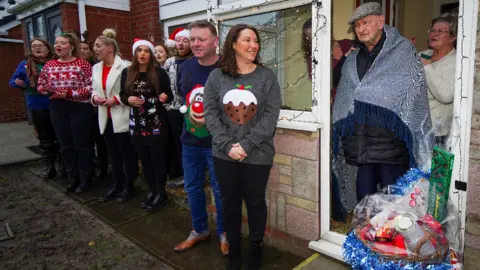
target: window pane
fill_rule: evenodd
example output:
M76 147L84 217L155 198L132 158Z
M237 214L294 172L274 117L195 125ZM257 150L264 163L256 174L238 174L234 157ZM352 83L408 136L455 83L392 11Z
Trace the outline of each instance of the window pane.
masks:
M29 40L32 40L34 37L34 31L32 22L28 22L27 25L27 29Z
M311 18L311 5L299 7L239 18L220 22L220 41L222 45L225 40L227 33L231 27L237 24L244 23L253 26L259 30L261 41L261 51L260 55L263 63L275 72L282 90L282 108L285 109L310 111L312 104L312 86L307 68L307 62L302 46L302 29L305 22Z
M35 36L44 39L46 39L46 34L44 21L42 16L40 16L36 18L36 31Z

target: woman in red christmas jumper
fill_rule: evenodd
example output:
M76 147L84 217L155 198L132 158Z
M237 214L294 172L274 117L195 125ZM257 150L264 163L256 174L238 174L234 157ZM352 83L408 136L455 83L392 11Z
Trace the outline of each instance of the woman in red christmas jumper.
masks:
M131 66L123 70L121 77L121 86L120 99L123 104L127 104L131 105L129 126L131 138L142 164L145 179L149 188L149 193L147 199L141 203L141 207L150 212L158 211L167 205L167 199L165 190L166 178L164 154L165 148L168 139L167 112L162 103L171 102L173 98L168 75L165 70L157 65L154 55L155 50L153 44L147 40L135 39L133 46L133 62Z
M91 65L85 60L78 57L80 47L78 37L72 33L64 33L55 39L54 49L60 59L47 62L43 68L38 81L38 92L50 95L51 103L51 119L57 136L60 142L66 168L70 182L66 189L67 193L75 191L75 193L82 193L89 189L92 171L91 123L93 111L90 103L90 99L92 91L91 81L92 69Z
M121 104L119 95L121 86L120 78L122 71L131 64L117 55L119 48L117 41L115 40L116 32L112 29L105 29L102 36L99 36L94 43L94 51L100 62L93 66L92 85L93 85L92 104L98 107L98 115L97 128L104 138L112 161L112 173L114 184L100 200L103 202L112 200L118 197L117 202L121 203L132 198L133 194L133 182L137 175L138 169L136 155L130 141L129 128L129 117L130 107L126 104Z

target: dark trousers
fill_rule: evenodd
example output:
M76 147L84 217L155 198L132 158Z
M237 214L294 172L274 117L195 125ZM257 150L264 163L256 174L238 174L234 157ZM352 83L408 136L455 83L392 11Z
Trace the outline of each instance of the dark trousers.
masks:
M271 167L270 165L256 165L214 158L215 171L219 182L224 212L225 228L229 243L230 253L228 258L229 262L229 268L238 270L241 265L241 250L242 204L244 199L247 207L249 230L249 252L247 269L259 269L261 265L261 250L266 226L267 214L267 209L265 197L266 189Z
M168 117L169 133L168 144L166 148L165 155L166 169L168 174L170 178L175 178L183 175L182 160L182 145L180 139L184 123L184 116L177 110L172 109L167 111Z
M112 120L108 119L104 134L105 142L112 161L112 176L114 181L115 189L119 190L123 188L126 189L133 189L133 182L137 175L138 171L138 166L137 157L131 141L129 132L118 133L114 133L113 129Z
M357 201L361 200L367 195L372 194L377 192L377 185L380 184L380 187L383 188L389 185L395 184L398 178L403 175L409 170L409 166L405 165L374 164L368 164L359 166L357 173L356 192L357 190Z
M41 151L43 156L47 157L48 160L55 160L58 149L59 151L59 146L57 142L56 143L56 138L55 131L52 124L50 116L50 110L46 109L47 110L31 110L32 118L34 127L38 135L39 145Z
M100 134L98 119L98 112L94 112L92 122L92 154L95 159L96 157L96 164L98 169L104 171L108 169L108 150L105 140L104 135ZM96 149L96 155L95 152L95 147Z
M153 146L149 145L144 145L139 143L135 143L135 148L142 165L144 176L149 189L149 192L155 195L166 196L165 189L166 181L166 177L164 155L165 144L157 144Z
M83 180L87 180L91 177L93 164L92 163L91 130L92 112L93 114L92 105L87 103L72 102L65 100L51 100L51 111L50 109L52 123L61 146L61 150L63 154L64 162L67 173L72 177L78 177Z

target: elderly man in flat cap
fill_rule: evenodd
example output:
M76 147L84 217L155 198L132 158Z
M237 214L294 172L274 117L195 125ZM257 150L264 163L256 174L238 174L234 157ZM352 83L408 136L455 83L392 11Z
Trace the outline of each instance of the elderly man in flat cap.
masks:
M342 74L334 104L333 115L334 122L333 133L333 166L334 178L340 186L340 190L345 190L347 185L352 186L356 182L357 202L366 195L376 193L378 184L382 187L392 184L410 168L428 164L434 138L431 131L431 123L425 77L422 65L414 47L410 41L400 35L396 28L386 25L379 3L369 2L358 7L348 22L354 29L358 44L358 48L348 56L342 69ZM342 169L349 167L345 164L354 166L356 173L345 173ZM353 194L340 194L343 202L349 197Z

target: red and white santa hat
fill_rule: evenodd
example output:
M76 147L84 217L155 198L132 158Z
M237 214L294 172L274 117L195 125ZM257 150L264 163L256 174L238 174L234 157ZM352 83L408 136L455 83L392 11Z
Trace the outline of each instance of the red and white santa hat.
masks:
M175 39L178 37L184 37L189 38L190 36L190 31L184 28L178 28L174 30L169 37L170 38L166 41L165 45L170 48L174 48L175 46Z
M136 49L140 46L147 46L152 52L152 54L155 50L154 46L150 41L142 39L136 38L135 37L133 45L132 50L133 55L135 55L135 53Z
M198 84L194 86L194 87L186 96L186 105L181 106L180 108L180 112L182 113L186 113L187 111L187 107L190 106L191 103L194 102L193 98L199 93L203 95L204 89L204 88L202 85Z

